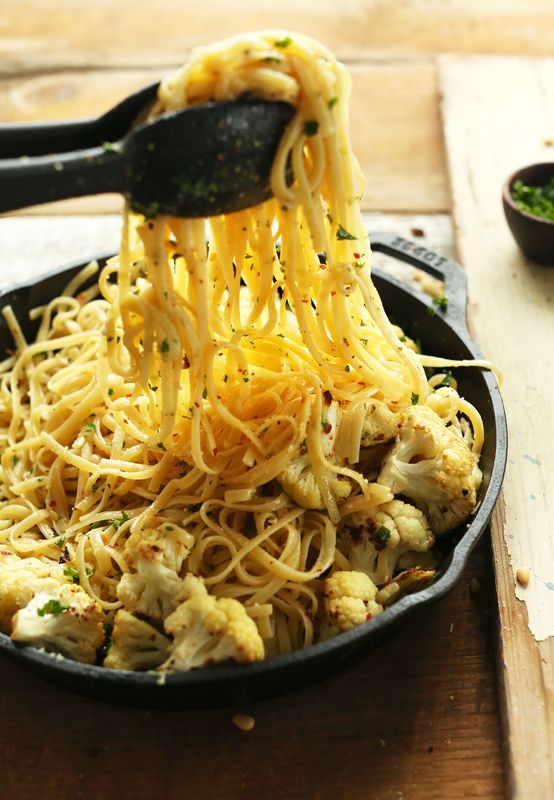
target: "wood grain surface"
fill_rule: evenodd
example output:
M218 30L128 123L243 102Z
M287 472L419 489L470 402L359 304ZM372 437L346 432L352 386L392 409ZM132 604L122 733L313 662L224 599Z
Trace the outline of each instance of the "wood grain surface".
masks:
M453 592L439 604L425 610L393 638L357 664L315 686L250 707L204 712L161 712L136 710L84 699L50 686L4 659L0 659L0 762L3 766L0 795L7 800L101 800L115 795L120 800L176 800L180 798L242 800L464 800L500 800L504 796L492 649L490 608L494 612L488 542L474 552L470 566ZM249 734L235 728L231 720L234 711L250 713L257 723ZM479 594L470 594L470 580L479 580Z
M471 302L471 319L476 337L488 357L495 361L504 373L503 395L509 422L509 462L503 491L504 499L494 515L493 537L500 620L500 674L503 690L511 797L519 799L554 797L554 581L554 413L548 383L553 368L554 316L554 270L529 263L518 249L502 216L501 191L504 181L518 167L541 161L552 161L550 141L554 133L554 61L499 58L478 58L469 60L445 59L441 64L443 107L458 250L469 275ZM517 587L514 575L518 567L528 568L532 576L528 588Z
M212 0L200 4L191 0L119 0L116 7L111 0L82 3L77 0L59 0L54 4L49 0L12 0L3 6L3 34L0 52L2 74L34 73L66 66L88 67L166 65L182 62L191 48L236 33L275 27L286 27L318 38L343 60L360 60L369 53L400 56L447 52L468 53L507 53L550 55L554 53L554 6L550 0L375 0L321 0L317 2L240 0L231 6L224 0Z

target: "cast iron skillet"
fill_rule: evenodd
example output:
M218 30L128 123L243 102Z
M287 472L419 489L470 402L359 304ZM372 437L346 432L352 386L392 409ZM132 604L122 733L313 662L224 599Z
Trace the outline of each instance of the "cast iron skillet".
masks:
M483 475L477 510L468 523L439 542L444 553L438 579L422 591L406 596L379 616L357 628L305 650L248 665L229 665L164 676L164 680L156 674L123 672L82 664L14 643L8 636L0 634L0 651L49 680L70 689L95 698L140 706L175 708L208 708L261 699L317 681L346 665L390 635L418 609L446 594L460 577L472 549L485 529L499 494L505 468L507 448L506 420L497 382L492 373L475 368L460 368L455 373L462 394L478 408L483 418L486 435L481 464ZM479 357L480 353L468 334L465 316L467 297L465 274L457 264L404 238L389 233L370 236L373 250L385 253L443 279L449 301L446 309L428 314L429 298L375 269L373 273L375 283L388 313L411 337L422 341L425 352L455 359ZM27 310L43 304L61 292L65 284L84 265L79 265L51 275L35 283L0 295L1 305L11 304L27 335L32 336L37 325L27 321ZM11 338L3 318L0 324L0 352L10 346Z

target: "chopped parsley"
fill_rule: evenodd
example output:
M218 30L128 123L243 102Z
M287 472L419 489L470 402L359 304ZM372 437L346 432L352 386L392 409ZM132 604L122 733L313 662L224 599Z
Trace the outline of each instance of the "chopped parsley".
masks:
M54 543L57 548L61 550L64 548L66 540L65 537L59 537Z
M96 433L96 427L94 422L88 421L84 423L84 429L85 433Z
M322 420L321 424L322 430L322 432L326 434L330 433L332 429L332 424L325 420Z
M390 538L391 534L388 528L382 525L377 528L374 532L371 537L375 544L377 550L383 550L387 546L387 542Z
M207 389L208 388L204 387L202 393L202 397L203 399L207 399L208 393L207 394Z
M114 389L110 387L108 390L108 396L112 396L114 392Z
M304 132L307 136L311 137L317 134L319 127L319 122L314 119L310 120L306 120L304 124Z
M336 233L336 239L340 241L343 240L354 240L358 237L356 237L346 230L340 223L338 229Z
M104 141L102 144L102 149L106 152L110 152L121 153L123 149L121 145L117 142Z
M163 442L158 442L157 445L157 447L165 452L166 452L166 448Z
M78 571L70 567L65 567L63 570L63 574L71 578L74 584L80 584L80 577Z
M112 520L111 525L111 526L115 528L115 530L118 530L120 526L130 519L124 509L121 512L121 519L119 520Z
M419 401L419 394L412 392L411 397L411 399L412 405L416 405Z
M279 48L283 48L283 49L289 46L292 42L292 38L288 36L280 40L278 40L274 42L274 46Z
M162 353L166 353L169 352L170 347L169 343L167 339L165 339L161 342L161 346L160 349Z
M328 102L328 108L331 109L336 105L338 101L338 97L336 96L334 96L330 98Z
M71 606L62 604L58 600L54 599L50 599L39 609L37 611L38 616L43 617L47 614L52 614L50 615L56 616L68 610Z
M434 305L439 306L437 307L445 309L448 305L448 297L445 295L439 295L441 296L434 297L432 301Z
M554 176L545 185L541 186L532 186L526 185L520 180L515 181L511 191L512 196L519 209L531 215L554 221Z

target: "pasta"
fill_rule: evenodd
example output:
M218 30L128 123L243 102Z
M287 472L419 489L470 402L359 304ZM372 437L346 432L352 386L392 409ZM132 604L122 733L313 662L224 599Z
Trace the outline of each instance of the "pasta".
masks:
M195 52L189 64L162 82L154 114L212 100L236 99L245 93L291 103L297 110L281 141L271 172L272 199L257 207L208 219L147 218L126 208L120 251L99 273L97 286L80 290L98 269L92 263L56 298L34 314L41 321L36 341L28 344L10 307L3 310L14 336L15 352L0 365L1 485L0 532L0 604L16 612L3 626L15 637L78 657L55 636L25 634L24 613L37 590L50 599L36 613L62 621L73 607L44 580L72 583L86 593L105 624L115 624L113 652L105 664L126 668L184 669L227 658L246 660L289 652L370 618L403 592L433 578L433 538L469 516L481 478L477 464L485 433L478 411L457 394L455 382L443 371L428 380L424 366L443 367L443 361L420 355L414 343L388 320L371 278L371 251L359 208L364 181L351 149L348 130L349 75L324 47L303 36L271 31L236 38ZM222 625L209 635L235 644L217 656L184 655L185 614L199 614L207 630L206 597L231 619L239 602L246 622L239 634ZM414 430L425 430L426 444L408 468L441 461L450 485L431 476L428 495L401 485L395 458ZM135 625L143 636L160 637L153 659L130 657L122 632ZM31 565L39 585L16 602L6 576ZM371 567L360 557L360 536L371 550ZM453 452L464 470L454 479L448 454ZM429 506L446 502L456 508L452 517ZM340 576L363 574L355 588ZM291 162L294 181L287 181L287 163Z

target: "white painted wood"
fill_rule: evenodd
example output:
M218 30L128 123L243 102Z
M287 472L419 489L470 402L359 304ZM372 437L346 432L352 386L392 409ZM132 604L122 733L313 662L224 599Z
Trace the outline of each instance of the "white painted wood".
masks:
M487 356L497 363L504 374L503 393L509 421L509 463L504 488L504 501L497 511L492 525L500 621L500 677L503 684L511 793L517 800L554 797L554 691L554 404L550 395L554 362L554 269L532 265L520 254L503 217L501 191L504 180L515 168L540 161L554 160L554 151L544 143L554 136L554 59L492 58L449 58L441 60L440 76L445 135L453 201L456 240L469 280L471 322L474 334ZM517 586L514 575L518 567L529 568L532 577L527 588Z

